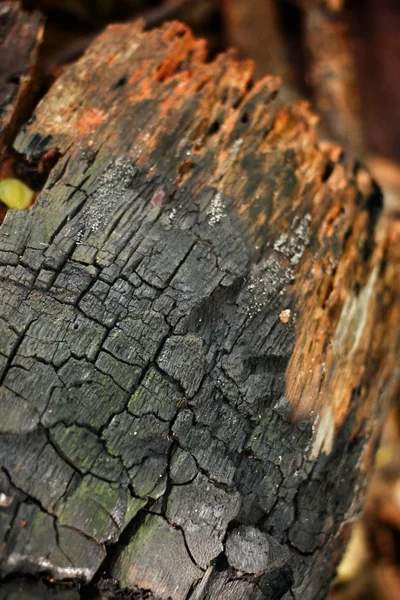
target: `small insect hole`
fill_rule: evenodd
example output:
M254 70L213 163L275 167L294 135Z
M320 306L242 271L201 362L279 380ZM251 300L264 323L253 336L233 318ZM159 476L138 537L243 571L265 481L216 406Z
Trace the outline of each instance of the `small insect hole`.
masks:
M189 173L194 167L194 162L190 160L182 163L180 165L178 169L179 176L177 182L178 185L181 185Z
M120 87L122 87L127 84L128 79L126 75L122 77L115 83L114 83L111 89L114 90Z
M334 164L330 159L326 164L323 172L321 176L321 180L322 182L326 182L329 178L333 172L335 164L334 166Z
M251 91L254 86L254 81L251 79L247 82L246 87L246 91L249 92Z
M220 124L218 121L214 121L210 126L208 130L208 135L213 135L217 133L220 129Z
M272 129L270 126L269 128L267 128L264 132L262 137L264 138L262 139L266 139L270 133Z
M353 170L353 174L356 175L357 175L362 168L363 167L362 163L358 160L355 160L354 163Z
M346 231L343 239L344 243L344 245L351 236L353 232L353 228L351 225Z
M207 80L204 80L200 82L196 89L196 91L197 93L202 91L205 87L207 83Z
M277 98L279 91L280 90L274 90L270 95L270 100L271 102L275 100Z
M330 280L325 293L325 298L324 296L322 304L322 308L324 311L327 307L327 304L330 297L333 291L334 286L332 280Z
M247 124L249 121L249 116L247 112L246 112L242 115L241 119L241 123L243 124Z
M229 568L229 563L225 554L223 552L217 556L213 561L213 565L215 569L216 572L224 572L228 570Z

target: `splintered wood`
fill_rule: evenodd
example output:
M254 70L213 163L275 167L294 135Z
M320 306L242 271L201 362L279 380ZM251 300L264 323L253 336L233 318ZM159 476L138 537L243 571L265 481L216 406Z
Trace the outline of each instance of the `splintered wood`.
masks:
M1 575L42 574L77 584L75 588L54 587L51 598L78 598L83 583L82 598L96 597L96 590L115 590L116 585L156 599L227 600L321 600L326 593L347 538L342 526L360 511L377 438L389 399L398 392L399 300L395 275L399 266L399 224L390 222L380 229L381 195L365 170L315 142L314 117L305 103L277 107L278 80L270 76L253 85L251 63L238 63L230 53L206 63L204 43L178 22L147 33L140 23L109 27L53 85L13 144L28 161L56 148L62 154L31 211L8 211L0 232L1 322L0 485L7 502L1 506ZM22 585L43 587L26 579Z

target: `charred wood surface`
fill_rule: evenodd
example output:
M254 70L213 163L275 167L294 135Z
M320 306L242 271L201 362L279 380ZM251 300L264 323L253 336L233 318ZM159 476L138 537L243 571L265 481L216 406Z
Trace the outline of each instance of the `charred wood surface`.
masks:
M278 81L271 76L253 84L251 64L237 63L229 53L208 64L203 44L178 22L145 33L141 24L109 27L77 62L57 80L13 143L16 151L33 162L55 148L61 155L31 211L9 211L0 230L0 391L0 530L1 574L5 578L0 597L9 599L20 584L55 598L134 597L182 600L320 600L326 593L347 535L344 527L360 510L378 433L390 398L398 391L398 300L395 276L399 263L397 223L380 221L381 195L366 171L357 164L346 164L339 153L316 145L313 116L304 103L278 107ZM84 588L49 587L49 581L73 581ZM41 573L48 583L21 580Z

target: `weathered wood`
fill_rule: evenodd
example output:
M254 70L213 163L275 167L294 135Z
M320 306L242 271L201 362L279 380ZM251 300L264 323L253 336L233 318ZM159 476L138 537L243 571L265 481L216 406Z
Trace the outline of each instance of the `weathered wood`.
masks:
M382 197L365 170L316 145L312 114L304 103L277 108L278 81L271 76L252 86L252 65L238 63L228 54L206 64L204 46L177 22L145 34L140 24L109 27L50 90L14 143L16 151L35 159L56 147L62 154L31 212L8 212L0 232L1 344L0 464L4 491L1 527L1 575L40 573L90 584L81 597L91 597L100 578L116 578L122 587L149 590L149 597L200 600L322 599L326 593L345 539L342 526L358 512L387 400L399 390L397 370L399 301L395 278L399 263L397 223L377 229ZM116 584L100 581L103 590Z

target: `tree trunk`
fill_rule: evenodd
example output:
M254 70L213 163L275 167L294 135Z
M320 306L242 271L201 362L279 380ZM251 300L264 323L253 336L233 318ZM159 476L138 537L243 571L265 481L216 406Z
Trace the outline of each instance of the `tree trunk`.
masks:
M204 44L177 22L146 33L140 24L108 27L79 61L60 76L14 142L15 150L29 162L56 148L61 155L31 211L9 211L0 231L1 333L0 475L1 497L1 575L7 578L1 598L9 598L22 586L27 597L74 598L116 597L205 600L322 599L326 593L347 536L344 525L358 515L387 401L398 391L398 294L394 275L399 265L396 222L380 228L381 195L365 170L315 143L314 118L304 103L282 108L277 105L278 80L270 76L253 85L251 64L236 62L229 54L205 63ZM47 584L29 581L29 574L47 576ZM72 581L72 586L51 587L60 580Z

